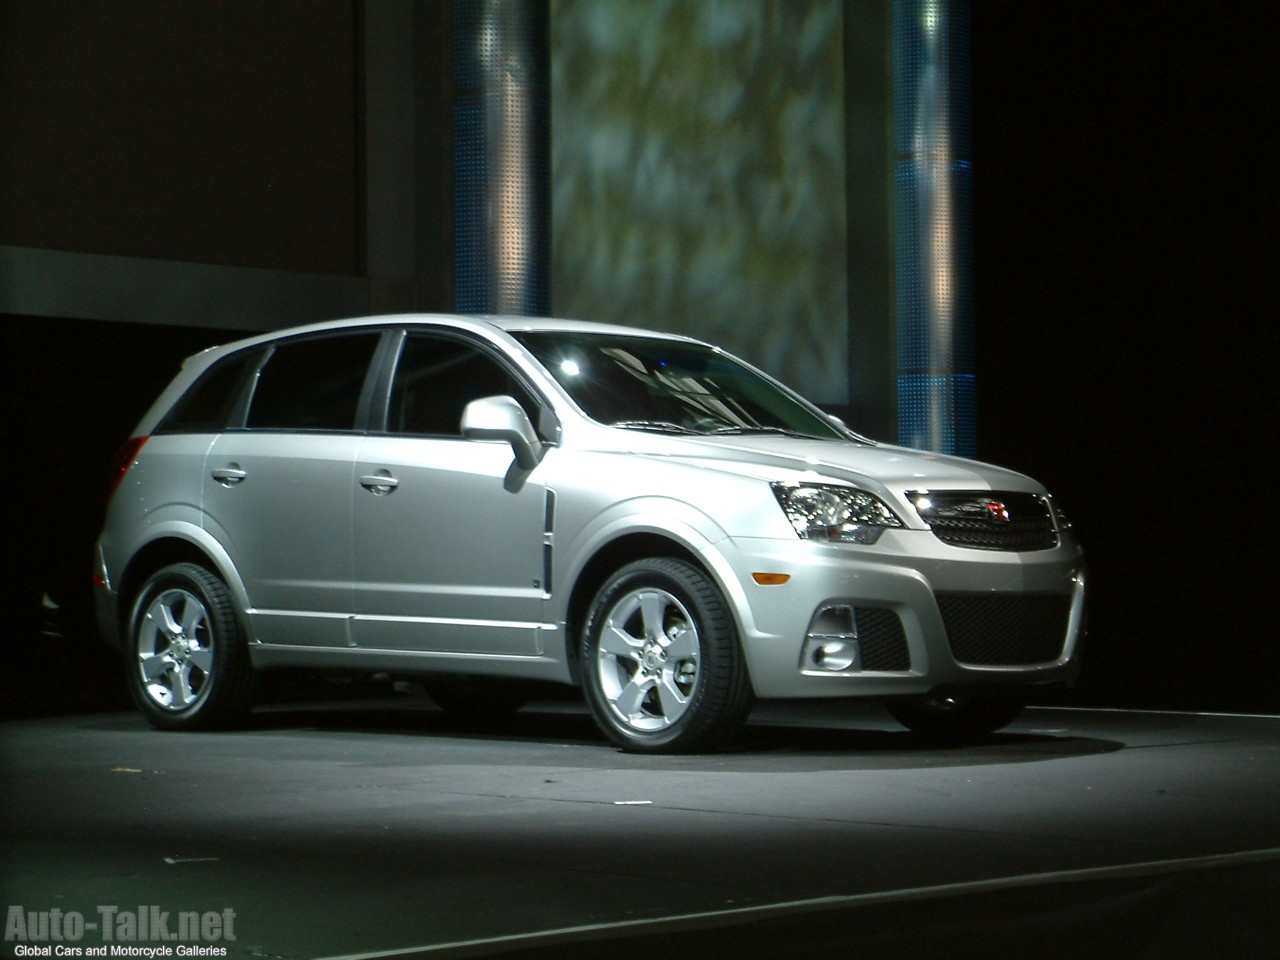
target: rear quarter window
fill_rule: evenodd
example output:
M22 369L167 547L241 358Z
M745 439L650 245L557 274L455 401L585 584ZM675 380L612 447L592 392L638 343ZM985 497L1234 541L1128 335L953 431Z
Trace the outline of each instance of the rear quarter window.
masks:
M219 432L238 424L243 414L242 402L249 378L259 363L263 353L262 349L245 351L222 359L205 371L178 401L157 428L156 433L202 433Z

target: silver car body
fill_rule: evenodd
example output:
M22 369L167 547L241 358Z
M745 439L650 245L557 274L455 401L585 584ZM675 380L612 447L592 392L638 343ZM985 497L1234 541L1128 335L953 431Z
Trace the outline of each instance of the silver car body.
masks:
M1049 684L1074 678L1084 613L1083 553L1047 492L1033 479L996 466L859 439L812 439L776 434L695 436L621 428L592 420L515 335L532 330L634 335L693 342L621 327L528 318L394 316L314 325L213 348L191 359L138 424L136 437L148 437L111 502L97 554L99 620L117 645L128 628L130 567L156 556L198 558L228 585L255 668L308 667L399 673L462 673L579 683L575 647L587 599L578 590L588 571L649 551L678 553L707 573L729 603L754 695L769 698L919 695L949 688ZM166 413L212 363L234 352L289 337L362 330L451 330L484 340L524 378L552 415L530 470L517 466L513 444L498 440L360 433L230 431L155 433ZM856 488L876 496L901 521L869 544L802 539L780 506L773 486L818 483ZM1042 504L1052 528L1049 544L1032 550L978 549L945 541L932 530L920 503L953 492L975 502L991 494L989 522L998 527L1009 495ZM1010 620L1030 616L1051 624L1048 653L1001 655L1001 631L1027 632ZM956 648L954 634L962 617L980 653ZM872 610L897 615L878 640ZM882 641L903 650L879 657L867 647ZM944 598L957 598L963 609L949 612Z

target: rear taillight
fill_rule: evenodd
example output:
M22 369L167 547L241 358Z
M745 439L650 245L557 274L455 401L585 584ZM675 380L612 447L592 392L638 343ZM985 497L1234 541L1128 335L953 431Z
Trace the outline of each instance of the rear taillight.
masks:
M113 458L110 471L110 484L107 496L107 502L111 500L127 472L135 461L142 448L150 437L144 436L131 438L117 450Z

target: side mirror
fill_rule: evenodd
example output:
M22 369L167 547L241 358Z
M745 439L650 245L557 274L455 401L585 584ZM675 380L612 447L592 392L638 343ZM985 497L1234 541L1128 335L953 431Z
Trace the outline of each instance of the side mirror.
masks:
M533 470L540 462L543 446L524 410L514 398L504 395L482 398L468 403L464 409L461 421L462 434L467 440L488 441L504 441L510 444L519 467L527 471Z

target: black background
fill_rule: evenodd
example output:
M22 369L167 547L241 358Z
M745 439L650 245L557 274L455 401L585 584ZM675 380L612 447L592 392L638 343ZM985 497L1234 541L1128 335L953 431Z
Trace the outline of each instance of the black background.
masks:
M1264 93L1262 8L1242 4L1116 3L1050 4L974 3L975 221L980 454L1040 477L1066 505L1090 554L1092 599L1091 642L1081 698L1135 706L1274 710L1280 707L1280 673L1268 596L1275 568L1271 498L1275 403L1269 355L1274 341L1274 203L1268 183L1274 160L1274 108Z

